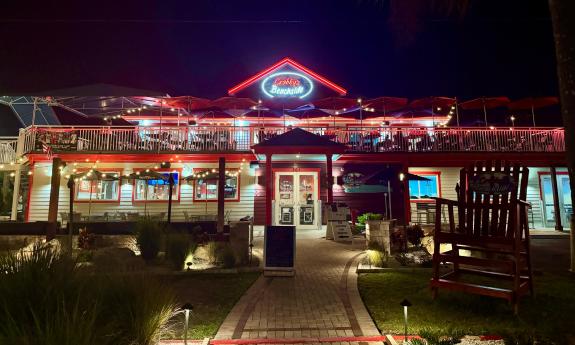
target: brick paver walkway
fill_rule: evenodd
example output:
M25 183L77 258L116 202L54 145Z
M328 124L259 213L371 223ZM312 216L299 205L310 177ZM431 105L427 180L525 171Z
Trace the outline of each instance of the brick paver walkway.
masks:
M322 234L318 231L297 232L296 255L296 275L292 277L261 277L248 291L233 309L220 328L215 339L314 338L379 335L360 298L357 290L355 269L364 247L359 239L355 245L338 243L319 238Z

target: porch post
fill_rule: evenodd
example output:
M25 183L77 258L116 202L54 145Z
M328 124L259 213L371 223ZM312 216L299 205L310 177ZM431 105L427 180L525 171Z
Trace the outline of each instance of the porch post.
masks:
M11 220L13 221L17 221L18 204L20 192L21 176L21 164L18 164L15 169L14 173L15 173L14 183L13 194L11 209Z
M218 176L218 190L217 213L217 232L224 232L225 200L225 193L224 195L225 187L225 157L219 157Z
M333 203L333 182L332 161L332 154L330 153L331 154L326 154L326 165L327 191L327 203L329 204Z
M558 191L557 180L556 167L552 166L551 167L550 169L551 173L551 178L553 197L553 202L555 217L555 230L559 231L563 231L563 228L561 220L561 216L559 200L559 195Z
M49 204L48 215L48 222L49 222L46 236L47 240L52 240L55 236L56 230L56 226L58 211L59 198L60 180L61 180L60 171L59 167L62 165L62 161L59 157L54 157L52 163L52 168L51 183Z
M403 173L403 180L399 180L402 187L404 202L404 210L405 224L408 226L411 220L411 207L409 191L409 182L407 176L408 170L408 166L403 164L401 173Z
M272 225L272 192L273 188L272 159L272 153L266 153L265 181L266 185L265 192L266 197L265 202L265 225Z

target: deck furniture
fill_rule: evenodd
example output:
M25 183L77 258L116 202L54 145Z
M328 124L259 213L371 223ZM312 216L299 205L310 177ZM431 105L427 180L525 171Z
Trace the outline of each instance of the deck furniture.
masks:
M440 288L460 291L507 299L513 306L517 314L519 297L527 293L534 294L531 267L527 211L530 206L525 200L528 178L528 169L517 164L497 161L493 163L488 161L469 166L461 170L458 192L458 200L449 200L436 197L436 213L434 237L433 274L430 284L435 298ZM469 274L491 277L494 284L487 285L464 282L463 278ZM443 206L448 208L448 229L442 229L440 213ZM440 276L440 263L452 263L451 270ZM451 244L451 250L441 253L439 248L443 244ZM500 283L507 283L507 287L499 287ZM470 255L463 255L461 250L465 250Z

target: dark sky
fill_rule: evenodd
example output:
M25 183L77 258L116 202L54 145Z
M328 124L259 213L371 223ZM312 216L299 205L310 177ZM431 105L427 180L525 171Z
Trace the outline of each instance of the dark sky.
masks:
M414 97L435 95L456 96L463 98L506 95L512 97L557 95L553 40L546 0L473 0L464 19L436 15L424 16L419 32L412 41L398 36L398 26L389 24L390 11L387 1L362 0L246 1L189 0L185 1L128 2L117 0L109 1L42 2L37 4L14 1L3 3L0 15L0 92L13 94L99 83L105 83L159 91L175 95L190 95L213 98L225 95L228 88L282 58L289 56L348 89L350 95L368 97L385 95ZM394 0L418 3L423 0Z

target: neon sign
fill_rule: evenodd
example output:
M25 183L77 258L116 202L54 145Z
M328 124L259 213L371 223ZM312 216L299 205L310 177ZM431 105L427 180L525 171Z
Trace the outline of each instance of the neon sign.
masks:
M310 94L313 90L313 84L310 78L302 74L294 72L280 72L269 75L262 81L261 86L263 93L272 98L274 97L291 98L295 97L300 98L304 98Z

